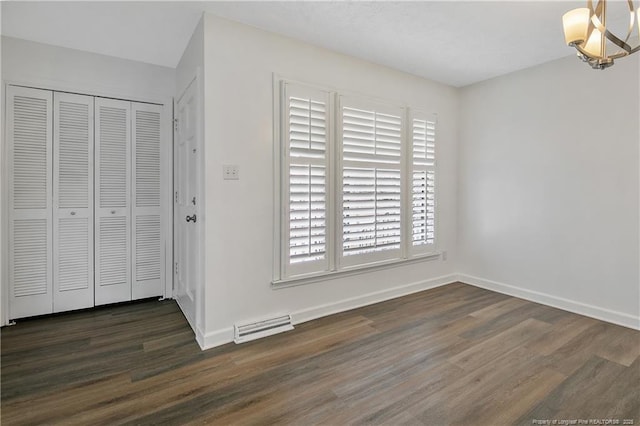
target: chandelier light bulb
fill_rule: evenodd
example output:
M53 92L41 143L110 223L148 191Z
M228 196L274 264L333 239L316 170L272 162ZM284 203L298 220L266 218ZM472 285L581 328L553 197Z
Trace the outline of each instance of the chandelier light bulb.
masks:
M582 48L588 56L596 58L596 57L600 57L602 45L602 35L600 31L594 28L591 33L587 40L583 45Z
M563 15L563 24L566 44L571 46L582 43L586 40L588 31L589 24L590 12L588 8L578 8L569 11Z

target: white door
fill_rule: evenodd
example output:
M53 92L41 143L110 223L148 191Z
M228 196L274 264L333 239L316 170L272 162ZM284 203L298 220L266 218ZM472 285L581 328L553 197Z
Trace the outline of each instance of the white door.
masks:
M159 105L131 103L132 119L132 189L133 193L132 204L132 300L150 297L164 295L164 281L162 277L164 270L162 243L161 198L161 161L161 115L162 107Z
M131 300L131 273L130 190L131 137L130 126L130 102L100 98L95 98L95 105L95 305L120 302Z
M7 86L7 131L9 155L9 274L9 319L52 313L53 308L52 297L52 130L52 92L48 91L21 87Z
M58 312L94 306L94 294L93 195L94 97L54 92L53 181L53 311Z
M199 180L200 168L199 135L198 128L199 124L198 109L197 80L193 80L179 100L176 107L177 128L174 149L174 245L174 281L176 288L175 297L185 316L194 330L196 329L196 316L199 282L200 232L201 226Z

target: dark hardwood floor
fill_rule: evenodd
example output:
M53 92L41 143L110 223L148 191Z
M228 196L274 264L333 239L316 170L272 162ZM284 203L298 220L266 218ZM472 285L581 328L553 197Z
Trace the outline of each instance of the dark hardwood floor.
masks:
M534 424L534 420L614 421L640 423L640 332L458 283L298 325L294 331L240 345L231 344L201 352L187 323L173 301L151 301L22 321L1 331L1 424L69 424L92 425L133 424L362 424L421 425L462 424L471 425Z

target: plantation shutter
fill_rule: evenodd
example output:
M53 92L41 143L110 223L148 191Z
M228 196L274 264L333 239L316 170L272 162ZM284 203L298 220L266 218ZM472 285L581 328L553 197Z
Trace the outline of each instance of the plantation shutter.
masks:
M286 235L286 246L283 266L286 276L325 271L329 269L327 206L328 172L327 165L329 136L328 131L330 93L323 91L288 83L283 86L283 125L284 155L285 161L283 177L284 200L285 206L284 213L283 230Z
M340 131L341 151L342 224L341 265L346 266L401 257L402 231L402 148L403 108L374 104L341 96L340 105L341 127Z
M132 173L133 184L132 221L132 253L133 257L132 286L132 299L163 295L163 289L161 284L162 264L161 228L160 165L161 130L161 106L146 104L132 103Z
M96 190L95 199L95 305L131 300L130 192L131 135L130 128L130 102L100 98L95 98L95 105L95 167Z
M436 128L436 116L413 111L412 116L412 205L411 221L412 235L412 247L411 251L415 253L433 251L435 246L435 174L436 158L435 154Z
M52 260L51 256L52 234L52 100L52 92L43 90L11 86L7 86L7 130L10 174L9 193L9 295L10 299L9 314L10 319L52 313Z
M90 307L94 305L93 246L93 153L94 141L93 122L94 97L55 92L54 97L54 114L53 165L54 185L53 232L54 236L53 263L53 284L54 288L53 301L54 312Z

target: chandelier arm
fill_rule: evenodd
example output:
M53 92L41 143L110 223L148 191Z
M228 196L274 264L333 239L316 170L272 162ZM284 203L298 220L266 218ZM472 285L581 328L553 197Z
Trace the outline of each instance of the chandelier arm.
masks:
M623 49L628 55L631 51L632 49L633 48L629 45L624 41L620 39L608 30L605 29L604 34L607 39L617 46Z
M631 17L626 39L622 40L612 33L603 25L598 16L598 14L602 12L605 0L601 0L594 10L592 0L588 0L588 4L591 14L591 21L595 28L603 34L610 41L615 45L621 48L626 52L625 56L631 53L632 47L626 43L633 31L633 25L635 10L632 0L626 0L630 9L630 13Z
M624 57L629 55L630 53L626 51L620 51L613 54L609 54L605 56L600 55L596 55L587 51L577 44L573 46L578 52L587 57L596 60L616 59ZM632 53L640 50L640 45L630 52Z
M633 3L633 0L627 0L627 2L629 6L629 24L626 38L625 38L624 42L627 43L633 32L634 22L636 18L636 12L635 7ZM640 26L640 21L639 24Z
M583 49L581 46L576 44L576 45L573 46L583 55L590 58L599 59L605 59L601 56L592 54Z

